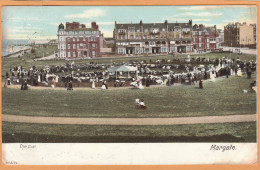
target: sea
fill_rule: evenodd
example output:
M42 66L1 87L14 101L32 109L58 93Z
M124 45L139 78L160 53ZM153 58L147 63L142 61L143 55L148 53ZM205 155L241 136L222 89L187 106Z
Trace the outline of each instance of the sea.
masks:
M1 56L5 56L9 54L11 54L23 49L25 45L26 46L31 44L30 43L28 40L24 39L16 39L18 40L14 39L11 40L7 39L2 39L1 48Z

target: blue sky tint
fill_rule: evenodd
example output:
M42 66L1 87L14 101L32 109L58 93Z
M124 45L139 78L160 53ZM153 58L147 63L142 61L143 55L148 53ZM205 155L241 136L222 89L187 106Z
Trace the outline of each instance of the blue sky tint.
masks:
M164 22L166 19L170 22L188 22L189 19L192 19L194 24L217 25L217 28L223 29L224 25L230 22L241 22L256 23L256 15L257 11L256 6L242 5L236 5L234 6L30 6L32 7L24 6L10 6L2 8L2 37L5 39L28 39L28 37L36 39L55 39L57 34L57 28L60 23L70 22L75 21L86 24L89 28L91 21L96 21L105 37L112 37L114 26L114 22L122 23L139 22L141 20L145 23L149 23Z

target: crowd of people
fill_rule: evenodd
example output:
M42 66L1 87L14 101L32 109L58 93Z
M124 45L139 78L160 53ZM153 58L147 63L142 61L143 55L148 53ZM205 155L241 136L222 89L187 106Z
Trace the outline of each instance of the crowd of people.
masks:
M89 86L94 89L96 88L95 83L101 82L101 89L108 89L108 82L113 82L113 87L121 87L136 81L135 87L142 89L151 85L159 84L169 86L173 85L176 83L187 84L192 85L199 82L199 88L203 88L203 80L209 79L213 81L218 77L224 76L228 77L233 75L242 76L242 72L246 74L248 78L251 78L251 74L256 70L256 62L251 60L246 62L239 59L229 59L225 57L214 59L209 59L197 57L198 58L192 58L189 62L185 61L180 61L179 59L167 60L159 60L147 62L145 61L131 61L126 65L138 67L138 77L136 73L130 73L122 79L118 78L115 73L108 72L108 68L116 64L98 64L91 62L92 63L82 64L68 63L58 66L45 66L41 68L37 68L33 66L28 69L23 68L23 66L16 66L12 68L5 74L6 81L5 86L12 84L20 84L22 90L28 89L28 85L33 86L47 86L51 85L52 88L63 86L69 90L73 90L73 83L89 83L93 85ZM119 77L127 74L128 73L119 72ZM117 65L123 64L127 64L123 62Z

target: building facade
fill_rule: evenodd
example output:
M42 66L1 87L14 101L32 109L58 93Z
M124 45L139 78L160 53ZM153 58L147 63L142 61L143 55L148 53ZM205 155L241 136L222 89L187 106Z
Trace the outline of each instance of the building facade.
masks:
M218 30L218 36L217 39L218 37L219 46L224 45L224 30L220 29L216 29Z
M62 23L61 23L58 28L58 52L59 50L57 57L60 58L90 58L101 57L100 48L104 47L103 46L103 33L102 35L100 30L99 32L98 25L94 22L91 23L91 28L86 28L86 26L77 22L73 22L71 23L67 22L66 25L66 29Z
M248 46L255 45L256 43L256 26L255 28L254 24L248 25L246 22L242 23L237 22L235 23L230 23L224 27L224 42L225 46L235 47L244 46Z
M170 23L169 24L167 20L163 23L143 23L141 20L140 23L121 24L115 22L115 26L113 34L115 45L115 54L124 55L129 55L152 54L166 54L178 52L184 53L193 51L192 40L192 19L187 23Z
M206 52L215 51L219 50L218 33L216 26L215 24L213 27L205 27L205 25L199 24L200 25L195 24L193 27L193 47L195 52Z
M257 37L256 24L251 24L249 25L253 27L253 33L255 44L257 44Z

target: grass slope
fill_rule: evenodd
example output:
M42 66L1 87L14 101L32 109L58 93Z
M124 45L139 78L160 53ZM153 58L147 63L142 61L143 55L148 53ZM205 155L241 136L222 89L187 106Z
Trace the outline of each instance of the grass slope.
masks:
M177 86L158 88L146 88L142 90L127 89L102 91L100 90L76 90L72 91L60 90L52 90L48 89L42 90L34 90L22 91L18 89L2 88L2 114L40 116L46 116L83 117L181 117L190 116L223 115L246 114L252 114L256 113L256 92L243 93L242 89L249 89L249 85L253 80L245 77L238 77L234 76L229 78L220 78L213 82L208 82L204 83L204 89L197 89L198 85L194 86ZM145 110L135 109L134 102L136 98L143 98L148 108Z
M3 122L3 126L2 130L3 134L3 143L30 142L36 143L37 142L67 143L88 142L153 142L256 142L256 122L233 123L213 124L180 125L164 126L108 126L74 125L63 125L41 124L13 123L11 122Z

